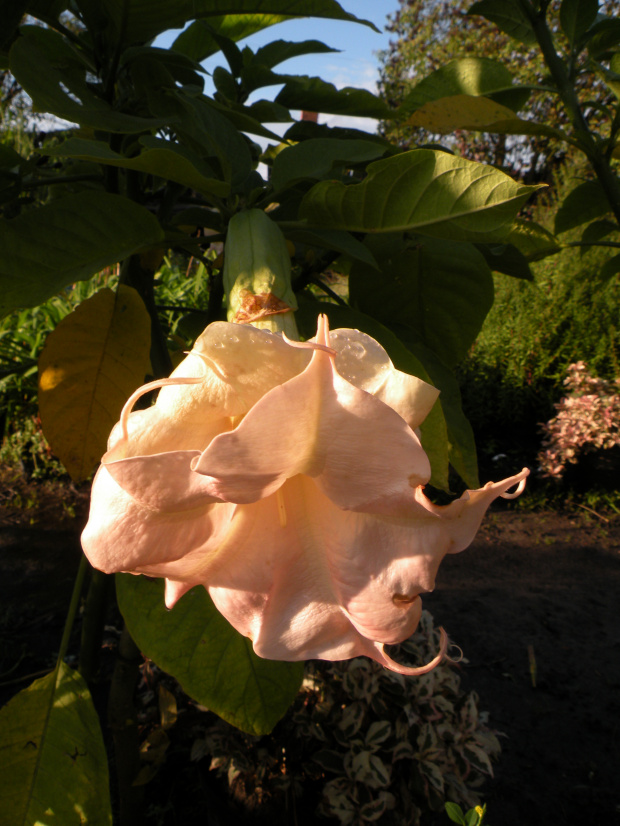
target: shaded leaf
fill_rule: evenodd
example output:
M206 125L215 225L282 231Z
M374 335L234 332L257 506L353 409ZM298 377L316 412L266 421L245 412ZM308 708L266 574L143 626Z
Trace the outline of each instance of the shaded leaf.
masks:
M179 183L204 194L225 197L230 193L230 185L213 177L213 172L199 155L170 141L148 136L139 139L144 149L137 155L127 158L113 151L106 142L77 138L73 137L48 150L47 154L55 156L75 158L139 171Z
M518 278L525 280L532 281L533 277L528 261L524 254L515 246L511 244L494 245L489 244L485 245L478 245L478 249L483 255L489 267L492 271L499 272Z
M53 201L43 207L29 210L13 219L0 219L0 248L4 252L0 264L0 317L16 307L37 306L69 284L89 277L138 251L163 242L163 232L156 218L145 208L121 196L97 191L87 191Z
M427 149L418 149L372 163L367 167L367 177L359 184L346 185L340 182L319 182L304 197L299 210L299 216L318 226L362 232L389 232L399 230L417 230L436 237L478 241L502 240L509 231L518 211L532 193L539 188L520 185L498 170L441 152Z
M163 121L124 113L116 110L86 82L86 73L92 70L62 36L52 30L38 26L26 26L21 28L22 36L17 39L10 51L11 72L32 99L34 108L44 112L48 112L74 123L110 132L135 133L164 125Z
M558 129L534 121L522 119L516 116L512 110L486 97L466 95L455 95L426 103L414 112L407 121L409 125L423 128L433 133L446 134L458 129L506 134L543 135L562 140L569 140L568 136Z
M325 138L311 139L295 145L286 147L278 152L274 160L270 180L276 193L290 185L304 179L320 180L331 174L336 167L347 169L354 165L374 160L385 154L385 148L379 144L361 140L336 140Z
M292 41L286 41L281 39L273 41L258 49L255 53L250 63L250 67L257 65L263 65L269 68L273 68L283 62L295 57L311 54L339 53L341 50L330 47L318 40Z
M303 663L288 663L262 659L255 655L250 641L236 632L215 608L205 589L200 585L182 597L171 611L165 609L162 580L150 581L143 577L121 574L116 577L118 603L130 632L142 652L178 680L188 695L243 731L258 735L267 734L284 714L298 692L303 677Z
M170 28L183 28L188 21L203 18L224 18L237 15L254 17L266 15L293 17L307 17L311 16L365 23L376 30L374 24L359 19L352 14L345 12L335 0L307 0L301 5L298 0L256 0L252 4L252 15L248 15L248 0L102 0L118 34L122 34L125 43L144 42ZM208 55L195 58L201 60Z
M602 186L598 180L584 182L573 189L563 201L556 213L554 229L556 233L562 233L604 216L610 211L610 206Z
M431 73L418 82L406 96L398 111L399 116L405 115L418 109L425 104L445 97L458 95L477 96L483 95L507 106L516 111L525 104L529 96L529 88L514 86L511 72L502 64L489 58L479 57L466 57L455 59Z
M610 17L602 20L594 24L588 32L588 52L590 56L595 59L605 59L611 50L615 50L620 42L620 20L616 17Z
M110 802L107 758L98 718L86 684L80 674L61 662L56 670L19 693L0 712L0 787L3 823L13 826L31 826L35 824L58 824L87 823L91 826L112 826L112 816Z
M562 29L567 37L569 41L572 50L578 41L595 21L598 13L599 0L562 0L559 16Z
M536 38L531 24L518 0L480 0L469 7L468 14L473 15L481 15L494 24L511 37L528 46L536 45Z
M289 109L294 109L332 114L374 118L379 119L390 118L394 116L394 110L390 109L384 101L367 90L362 88L348 87L338 89L334 85L316 77L301 77L288 81L276 97L275 101Z
M349 280L351 302L387 325L399 324L410 328L413 337L435 352L442 362L450 368L465 357L479 332L486 316L492 305L494 292L491 272L482 254L473 245L418 237L407 243L390 237L377 237L369 240L368 246L381 268L382 275L379 279L375 271L357 263L352 268Z
M219 34L233 41L238 41L282 21L290 19L289 15L245 13L247 14L222 15L208 18L208 20L197 20L192 23L180 33L172 44L171 49L180 52L199 63L218 51L220 47L213 34Z
M107 288L99 291L62 320L47 339L39 360L39 412L44 433L52 449L65 466L74 481L80 481L88 477L105 451L109 434L119 418L124 403L134 390L144 382L145 374L149 372L150 318L138 293L132 288L120 284L117 294Z
M281 227L286 238L295 243L301 243L322 248L328 250L334 250L343 254L352 259L361 261L376 269L377 265L368 247L356 239L350 233L343 231L322 229L286 227Z

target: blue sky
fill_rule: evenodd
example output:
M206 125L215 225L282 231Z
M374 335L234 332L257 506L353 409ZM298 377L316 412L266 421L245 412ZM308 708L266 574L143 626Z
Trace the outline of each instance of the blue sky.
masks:
M382 31L380 35L367 26L343 21L309 18L286 21L256 34L241 42L256 48L276 39L296 41L316 39L341 52L298 57L277 66L277 71L315 75L340 87L347 86L363 87L375 92L378 73L378 59L375 52L388 47L389 35L384 29L388 15L399 8L399 0L340 0L341 7L359 18L370 20ZM374 131L374 122L367 119L355 119L323 116L320 122L327 122L331 125L349 125ZM220 54L202 64L209 71L224 61ZM158 41L158 45L166 46L173 41L173 33L168 33ZM275 97L278 87L261 91L261 97ZM208 83L205 91L210 91Z

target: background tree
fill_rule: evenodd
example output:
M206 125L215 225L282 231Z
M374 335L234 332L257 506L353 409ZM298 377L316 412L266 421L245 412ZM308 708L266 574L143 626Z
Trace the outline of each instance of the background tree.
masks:
M483 57L509 65L514 84L523 86L525 103L520 117L560 126L568 122L563 109L549 92L549 71L536 43L526 37L527 42L519 42L482 16L468 13L472 0L400 0L400 8L389 17L388 30L395 35L388 48L380 53L380 92L390 107L397 108L404 104L401 117L382 122L381 131L388 139L408 148L439 140L439 136L421 128L413 128L405 122L408 111L406 98L423 78L456 58ZM549 182L551 172L566 155L566 148L546 136L538 135L520 137L456 130L450 139L450 145L459 155L474 160L488 162L523 180ZM589 105L590 125L596 128L600 108L609 104L613 96L597 76L588 60L581 57L575 65L575 85L582 102ZM546 11L551 30L567 45L559 23L560 0L553 0ZM600 14L613 15L620 9L619 0L600 3Z

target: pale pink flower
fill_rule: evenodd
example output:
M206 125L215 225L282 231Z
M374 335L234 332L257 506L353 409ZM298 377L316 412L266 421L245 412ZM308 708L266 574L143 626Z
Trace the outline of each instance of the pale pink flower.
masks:
M439 655L425 667L411 668L398 665L384 652L384 645L401 642L413 633L421 616L421 592L433 590L437 568L446 553L457 553L469 545L489 504L498 496L512 497L522 491L528 471L466 494L446 507L433 506L422 490L430 476L429 462L415 431L435 402L438 392L423 381L395 369L382 346L357 330L340 329L329 333L326 317L320 317L316 339L303 344L247 326L218 322L209 326L171 377L145 386L128 401L94 481L89 521L81 540L92 565L108 572L124 571L166 578L166 602L169 607L196 584L204 584L218 609L240 633L250 638L258 656L281 660L316 658L335 660L366 655L402 674L422 674L438 663L446 651L445 633ZM130 412L137 398L152 387L162 387L154 407Z

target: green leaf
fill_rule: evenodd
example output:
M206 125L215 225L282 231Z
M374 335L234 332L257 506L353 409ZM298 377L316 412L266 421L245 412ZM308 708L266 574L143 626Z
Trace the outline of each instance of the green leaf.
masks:
M615 17L604 19L592 26L588 33L588 52L590 57L596 59L605 59L610 51L615 50L620 42L620 19Z
M478 245L477 248L483 254L488 265L492 271L498 272L525 280L532 281L533 277L528 261L524 254L515 246L511 244L493 245L489 244L487 245Z
M86 73L93 70L76 50L60 35L52 30L38 26L25 26L20 29L22 34L13 45L10 52L11 71L24 89L31 97L36 110L48 112L74 123L109 132L136 133L164 125L163 121L126 114L116 110L87 83Z
M494 292L492 274L483 256L473 245L421 237L414 238L406 244L390 236L380 236L368 240L368 246L382 270L380 278L375 271L360 263L353 264L349 278L350 297L352 304L369 313L388 326L395 324L406 326L413 332L411 336L433 351L446 366L452 367L465 357L479 332L486 316L492 305Z
M155 217L146 209L118 195L95 191L88 191L53 201L45 206L27 211L12 220L0 219L0 249L4 250L0 264L0 317L15 308L36 306L77 280L87 279L105 267L110 266L138 251L162 242L163 232Z
M458 95L485 96L516 111L526 104L529 94L529 87L513 86L513 78L508 69L502 64L489 58L477 57L456 58L423 78L406 96L398 111L399 116L408 114L418 109L426 103L446 97Z
M434 382L422 361L390 330L371 316L349 307L305 299L300 300L295 316L300 332L304 338L309 339L315 334L318 314L324 313L328 316L330 325L333 329L345 327L357 329L371 336L383 346L397 369L414 375L430 384ZM436 403L420 427L422 445L429 459L431 466L431 484L440 489L448 491L448 460L449 455L448 432L442 406Z
M250 641L234 630L215 608L205 589L201 586L194 588L181 599L170 612L164 606L163 580L151 581L139 576L121 574L116 577L118 603L130 632L142 652L175 678L190 697L209 708L229 723L251 734L260 735L269 733L291 704L299 689L303 675L303 663L288 663L262 659L255 655Z
M105 451L109 434L117 421L128 397L141 385L150 369L150 317L137 291L121 284L116 293L106 288L98 291L63 319L47 338L39 360L39 413L44 433L52 449L64 465L74 481L82 481L91 474Z
M148 136L139 139L139 143L146 148L139 154L127 158L113 151L106 142L71 138L47 150L47 154L54 156L67 157L95 162L143 172L168 180L177 182L208 196L226 197L230 191L230 184L212 177L213 170L195 153L170 141Z
M536 222L529 220L516 219L505 241L511 244L521 252L528 262L536 261L559 252L561 247L554 235Z
M381 98L374 95L366 89L350 87L338 89L334 85L316 77L300 77L286 83L275 99L280 104L290 109L381 119L394 117L394 113Z
M292 41L287 41L280 39L271 42L257 50L250 63L250 67L257 65L262 65L269 68L273 68L283 62L295 57L311 54L339 53L341 50L330 47L318 40L307 40L298 42Z
M429 235L462 241L479 241L502 240L509 231L518 211L532 193L539 188L520 185L495 168L461 159L446 153L427 149L418 149L372 163L367 167L367 177L359 184L346 185L339 182L319 182L305 195L300 207L299 217L319 226L361 232L384 232L416 230Z
M299 228L290 225L281 227L286 238L295 243L300 243L328 250L334 250L341 253L354 260L359 260L376 269L377 265L368 247L359 241L350 234L344 231L308 228L303 226Z
M611 234L620 232L620 226L616 223L610 220L597 220L585 227L580 240L582 244L589 244L594 245ZM587 251L584 247L581 252L584 253Z
M446 813L452 822L460 824L460 826L465 826L465 821L463 813L461 807L457 804L448 801L445 805L445 809Z
M536 38L531 24L522 8L519 0L480 0L468 9L468 15L481 15L494 24L511 37L529 47L536 45Z
M572 50L578 42L596 20L599 4L599 0L562 0L559 14L561 27L568 39Z
M598 180L594 180L581 183L571 191L561 204L555 216L555 234L562 233L581 225L602 217L610 212L610 206L602 186Z
M199 63L221 49L213 34L219 34L236 42L277 23L291 18L287 15L261 14L240 14L211 17L207 21L197 20L180 33L172 44L171 49L183 53Z
M344 140L336 141L332 139L311 139L295 145L286 147L277 154L274 160L270 180L276 193L297 182L306 179L319 180L331 175L335 167L348 169L357 164L364 164L385 155L385 147L371 142L359 140Z
M3 822L12 826L30 826L36 824L59 824L87 823L91 826L112 826L112 816L110 803L107 758L98 718L86 685L80 674L61 662L56 670L19 693L0 711L0 790Z
M303 4L296 0L255 0L252 4L252 15L248 15L248 0L102 0L102 4L106 9L116 31L124 43L134 43L145 42L162 32L172 28L183 28L188 21L203 18L223 18L238 15L255 17L265 15L282 16L294 18L301 17L318 17L363 23L377 30L372 23L359 19L352 14L345 12L335 0L306 0ZM194 55L199 61L208 55L199 57Z
M543 135L556 139L570 141L569 137L560 130L537 122L517 117L512 110L486 97L466 95L455 95L426 103L414 112L407 121L409 125L423 128L433 133L446 134L459 129L505 134Z

